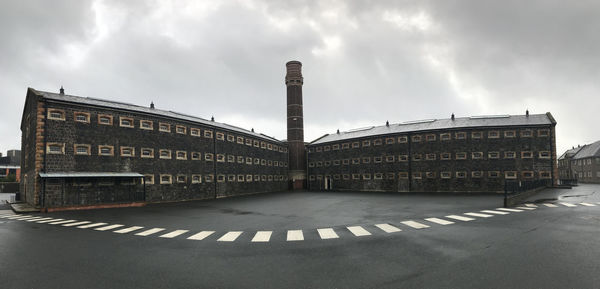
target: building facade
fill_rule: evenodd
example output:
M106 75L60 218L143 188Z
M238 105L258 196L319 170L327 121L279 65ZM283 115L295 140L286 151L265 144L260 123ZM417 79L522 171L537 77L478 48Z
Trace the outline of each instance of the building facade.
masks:
M568 150L564 153L558 158L559 180L560 184L569 184L574 182L578 178L574 172L572 165L575 162L572 162L573 157L581 150L581 145Z
M524 181L545 180L548 185L555 184L557 179L555 132L556 122L550 113L530 116L528 112L524 115L471 117L430 120L373 127L325 135L308 145L308 160L309 189L314 190L416 192L503 192L505 181Z
M599 141L579 147L577 151L569 158L565 157L563 161L559 163L561 173L562 172L569 173L570 179L575 179L579 182L584 183L600 183L600 141ZM573 149L566 152L564 154L572 153Z

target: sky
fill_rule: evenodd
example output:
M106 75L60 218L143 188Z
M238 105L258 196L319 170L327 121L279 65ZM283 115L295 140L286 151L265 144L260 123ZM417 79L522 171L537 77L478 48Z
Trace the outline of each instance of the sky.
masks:
M0 8L0 152L20 147L20 124L27 88L57 92L62 84L67 94L107 99L143 105L154 102L157 108L171 110L251 129L281 139L286 139L286 112L285 63L293 59L303 63L305 140L311 141L327 133L368 126L416 120L482 115L538 113L551 112L556 120L558 154L571 147L599 140L598 117L600 105L600 1L479 0L475 1L334 1L230 0L210 1L57 1L1 0Z

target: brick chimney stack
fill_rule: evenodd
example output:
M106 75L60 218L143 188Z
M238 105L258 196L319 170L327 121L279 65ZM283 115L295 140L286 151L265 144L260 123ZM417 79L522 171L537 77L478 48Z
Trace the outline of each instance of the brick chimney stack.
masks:
M291 61L286 64L286 73L285 81L287 88L287 137L289 156L289 179L291 182L292 189L296 190L305 188L306 178L306 156L304 140L303 123L303 115L302 92L303 78L301 72L302 64L298 61Z

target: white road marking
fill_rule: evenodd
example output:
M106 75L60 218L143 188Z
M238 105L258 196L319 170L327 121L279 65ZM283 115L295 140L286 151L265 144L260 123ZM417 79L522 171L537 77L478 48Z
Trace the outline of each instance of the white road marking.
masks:
M19 220L21 219L32 218L33 216L26 215L26 216L19 215L15 215L15 216L8 217L8 219L15 219Z
M123 234L127 233L144 228L145 227L139 226L131 226L133 227L124 228L119 230L113 231L114 233Z
M488 218L493 216L493 215L477 213L470 212L468 213L464 213L464 215L472 216L475 217Z
M518 208L516 209L529 210L535 210L535 208L531 207L520 206L515 208Z
M125 226L124 225L118 224L115 224L107 226L94 229L94 230L101 231L105 231L121 227Z
M236 240L243 232L241 231L231 231L229 232L228 232L217 240L217 241L226 242L232 242Z
M485 213L501 215L506 215L511 213L501 211L489 210L482 210L481 212Z
M77 220L62 220L64 221L60 221L48 223L48 224L52 225L63 224L73 222L77 222Z
M108 223L94 223L90 224L79 226L77 228L85 229L90 228L106 225Z
M496 210L506 211L511 212L522 212L524 211L519 209L503 208L497 208Z
M47 217L46 218L42 218L34 219L27 220L27 222L36 222L45 220L49 220L53 218Z
M351 227L347 227L347 228L350 232L356 236L366 236L371 235L371 233L367 231L367 230L360 226L349 226Z
M561 204L568 207L576 207L576 205L570 203L566 203L562 202L559 204Z
M188 230L177 230L164 234L158 237L165 238L173 238L186 233L190 231Z
M475 219L467 217L456 215L449 215L445 217L447 218L463 221L470 221L475 220Z
M160 232L166 229L163 228L153 228L151 229L136 233L135 235L138 236L146 236L157 233L158 232Z
M455 223L453 222L438 218L427 218L424 220L431 222L442 225L446 225L453 224Z
M31 217L27 218L21 218L17 220L24 221L30 221L42 219L44 217Z
M300 241L304 240L304 238L302 230L288 230L287 233L287 241Z
M410 220L409 221L405 221L401 222L403 224L416 229L421 229L430 227L430 226L420 223Z
M81 222L77 222L65 224L61 225L67 227L82 225L92 223L89 221L79 221Z
M323 239L334 239L339 238L339 237L332 228L322 228L317 230L322 240Z
M51 222L65 220L63 219L62 219L58 218L60 219L56 219L42 220L44 221L40 220L36 221L36 223L47 223Z
M402 231L402 230L394 226L387 224L376 224L375 226L387 233L391 233L398 232Z
M596 205L589 203L582 202L584 203L580 203L580 204L585 206L592 207L596 206Z
M272 234L272 231L257 231L251 242L269 242L270 239Z
M189 237L186 239L193 240L202 240L214 233L216 232L214 231L202 231Z
M525 205L525 206L530 207L535 207L533 208L539 207L537 205L528 203L526 204Z
M558 206L551 203L545 203L542 205L545 205L547 207L556 207Z

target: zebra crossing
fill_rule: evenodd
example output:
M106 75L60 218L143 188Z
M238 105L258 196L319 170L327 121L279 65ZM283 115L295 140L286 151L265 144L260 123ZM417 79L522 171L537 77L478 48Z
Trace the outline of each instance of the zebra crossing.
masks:
M513 208L497 208L459 214L446 215L445 217L431 217L422 219L406 220L394 224L384 223L370 225L339 227L319 228L315 230L297 229L285 230L285 242L298 242L305 241L305 234L316 236L322 240L339 239L346 236L361 237L376 235L397 233L406 230L418 230L427 229L437 226L447 226L462 222L467 222L535 210L541 207L548 208L565 207L569 208L582 207L598 207L600 203L583 202L579 203L557 202L559 203L526 204ZM195 232L185 229L169 230L165 228L146 228L142 226L129 226L122 224L111 224L104 222L97 222L30 215L19 215L4 212L0 214L0 219L14 220L65 227L71 227L81 229L88 229L101 232L106 231L118 234L130 234L140 237L156 237L166 239L184 238L193 241L200 241L209 239L219 242L235 242L241 239L248 240L253 243L267 243L273 241L274 231L264 230L254 232L232 231L218 233L210 230Z

